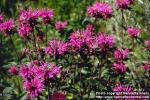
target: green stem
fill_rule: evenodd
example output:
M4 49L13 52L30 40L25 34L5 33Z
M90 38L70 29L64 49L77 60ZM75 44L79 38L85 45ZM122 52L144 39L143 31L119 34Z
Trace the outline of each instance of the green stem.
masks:
M82 89L81 91L82 85L81 80L82 82L82 77L81 72L82 68L79 68L80 72L80 96L82 99Z
M17 59L17 61L21 62L19 61L19 57L17 51L17 50L14 43L11 35L10 36L10 40L14 49Z
M32 61L32 57L30 53L30 47L28 45L26 40L24 41L23 41L27 49L29 49L29 53L28 57L30 61Z
M45 44L47 47L48 43L48 35L47 37L48 30L48 26L46 24L46 29L45 37L46 39Z
M123 32L124 28L124 14L123 10L121 10L122 20L121 27L122 25L122 30L121 34L122 40L122 48L124 45L124 30Z

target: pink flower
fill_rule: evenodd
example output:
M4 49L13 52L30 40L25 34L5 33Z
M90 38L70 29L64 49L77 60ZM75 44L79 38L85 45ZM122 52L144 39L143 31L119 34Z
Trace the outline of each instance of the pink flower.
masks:
M91 47L91 46L93 43L93 39L92 32L91 32L88 30L84 30L82 31L78 31L71 34L70 39L70 45L76 50L80 50L81 48L86 46Z
M114 86L113 92L116 94L113 96L125 96L127 95L123 95L122 92L127 93L128 93L128 96L133 96L129 94L131 93L129 92L134 92L132 87L130 86L126 86L121 84L117 84L115 88ZM127 99L123 99L124 100L136 100L134 99L129 98ZM123 98L115 98L115 100L123 100L121 99Z
M50 79L54 79L58 76L57 75L61 73L61 69L58 67L54 65L47 63L43 61L33 60L35 61L33 61L26 65L24 65L20 68L20 72L19 72L21 77L23 78L24 84L24 88L28 93L31 97L36 97L40 95L43 91L46 86L47 86L47 82L50 82Z
M48 78L54 78L61 73L61 69L59 67L55 66L50 70L48 72Z
M112 90L115 92L133 92L133 88L129 87L131 86L127 86L119 84Z
M20 69L20 76L24 79L22 80L29 81L30 81L34 79L39 79L45 81L47 80L45 79L52 78L56 78L57 75L60 74L61 70L59 67L55 66L52 65L44 62L36 61L31 62L29 65L23 65Z
M145 45L146 45L148 51L150 51L150 40L146 40L148 41L145 41Z
M59 31L61 32L64 31L64 30L67 26L67 21L63 22L59 22L61 21L55 23L55 28Z
M95 27L93 25L89 24L87 25L86 26L86 31L88 31L92 33L95 31Z
M134 0L116 0L116 6L121 9L129 9L130 7L134 2Z
M20 37L25 39L25 38L29 37L32 32L33 32L33 28L26 24L23 24L19 25L18 29L18 33Z
M13 75L18 75L19 71L19 70L16 66L12 66L9 70L9 72Z
M114 69L117 74L120 73L124 74L126 72L127 68L123 63L114 63L113 65Z
M42 81L37 79L35 79L31 80L29 83L29 81L25 81L23 87L24 85L24 88L28 93L31 97L37 97L42 93L44 89L44 85Z
M54 92L53 95L53 100L67 100L67 99L64 93L60 92Z
M127 49L124 50L120 48L116 50L115 49L114 56L117 62L120 62L128 58L129 54L129 49L125 48Z
M29 80L27 79L31 80L34 76L33 73L29 67L25 65L23 65L20 69L19 74L20 72L20 76L25 80Z
M139 28L133 27L129 27L131 28L127 28L129 29L127 30L129 35L131 38L135 38L139 37L140 33L141 32Z
M99 33L101 34L97 37L96 38L96 42L98 46L99 49L100 47L101 51L105 51L109 49L114 47L116 41L115 40L114 36L110 35L107 35L103 33Z
M89 15L89 16L97 18L109 19L108 18L112 17L113 10L111 6L107 3L102 3L98 2L96 3L92 6L88 7L87 11Z
M27 9L29 10L24 10L20 12L19 19L18 18L19 25L18 23L19 28L18 26L18 32L20 37L26 39L24 38L30 37L28 36L32 33L30 32L33 32L35 24L36 25L37 25L37 21L40 15L40 11L39 10Z
M4 18L2 14L0 14L0 25L4 20Z
M19 17L18 21L23 24L28 24L31 26L29 27L34 27L36 25L38 17L39 17L39 11L37 10L27 9L29 10L25 10L21 11Z
M145 64L144 66L144 70L149 71L150 71L150 64Z
M0 32L1 32L5 33L3 34L7 36L11 34L12 34L13 29L15 28L15 24L13 19L9 19L9 20L4 22L0 24Z
M39 17L43 18L42 19L44 24L46 24L50 23L53 17L54 17L54 13L53 10L49 9L43 9L38 11L40 12Z
M66 52L67 54L68 48L68 43L62 42L64 41L56 40L51 40L49 43L48 47L45 48L45 53L56 57L56 56L60 56L65 54Z

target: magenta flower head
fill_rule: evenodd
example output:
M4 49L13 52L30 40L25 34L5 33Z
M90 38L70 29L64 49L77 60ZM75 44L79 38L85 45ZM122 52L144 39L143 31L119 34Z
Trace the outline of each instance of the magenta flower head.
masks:
M25 24L29 24L31 28L32 27L33 27L37 24L37 20L39 16L39 14L38 10L28 9L29 10L24 10L20 12L19 19L18 18L19 23Z
M129 9L134 2L134 0L116 0L116 4L117 8L124 9Z
M114 87L113 91L117 93L115 94L118 95L117 92L133 92L133 88L130 86L126 86L121 84L117 84L116 87Z
M146 45L148 51L150 51L150 40L146 40L148 41L145 41L145 45Z
M114 36L112 35L107 35L104 33L99 33L101 34L97 37L96 38L96 42L98 46L99 49L101 49L101 51L105 51L111 48L113 48L116 42Z
M35 79L31 80L29 83L29 81L25 81L23 87L24 85L24 88L28 93L31 97L37 97L42 93L44 89L44 85L42 81L37 79Z
M32 69L27 66L27 65L22 65L24 66L21 66L19 73L20 76L25 80L30 80L34 77L34 73L30 70Z
M91 33L95 31L95 27L93 25L89 24L87 25L86 26L86 31L92 32Z
M27 24L23 24L19 25L18 29L18 33L20 37L24 39L30 36L31 32L33 32L33 28L31 27Z
M9 20L4 22L0 24L0 32L4 33L5 36L11 35L13 30L14 30L15 26L15 23L13 19L9 19Z
M50 66L53 67L49 70L47 70L46 78L47 77L49 79L53 79L57 77L61 72L61 69L59 67L55 66Z
M46 61L41 61L35 60L26 65L22 65L22 67L20 69L19 73L22 78L24 82L23 88L24 86L24 88L31 97L38 97L43 91L47 85L47 82L50 82L51 78L53 80L61 73L61 69L55 65L44 62Z
M82 31L78 31L71 34L70 39L70 44L75 50L79 50L83 47L90 47L92 45L93 41L93 36L91 31L87 30L80 30Z
M139 28L134 27L130 27L130 29L129 27L127 31L129 35L131 38L136 38L140 36L140 32L141 32Z
M127 95L122 94L121 92L127 93L128 95L128 96L132 96L132 94L130 95L130 92L134 92L133 88L131 86L121 85L123 84L118 84L114 87L113 91L115 94L115 96L119 96L122 97ZM123 100L121 99L116 97L115 100ZM123 99L126 100L134 100L136 99L131 99L127 98L129 99Z
M4 18L2 14L0 14L0 25L4 20Z
M88 7L87 11L89 16L96 18L99 18L108 19L112 17L113 11L112 7L107 3L102 3L98 2L96 3L92 6Z
M116 50L115 49L114 55L115 59L117 62L121 62L126 59L128 58L129 54L129 49L125 48L127 49L124 50L120 48Z
M53 17L54 17L54 13L52 9L43 9L38 11L40 12L39 17L41 17L44 24L46 24L50 23Z
M53 95L53 100L67 100L67 99L64 93L60 92L54 92Z
M116 74L120 74L118 73L124 74L127 70L127 66L126 68L125 64L121 63L114 63L113 65L114 71L115 69Z
M150 71L150 63L146 63L145 65L144 63L144 70L146 71Z
M9 70L9 72L13 75L18 75L19 71L20 70L16 67L18 66L12 66Z
M64 31L65 28L67 28L67 23L68 25L67 21L63 22L58 21L58 22L55 23L55 27L57 31L58 30L60 32Z
M68 50L68 43L58 40L52 40L50 41L49 42L48 48L47 46L45 49L45 53L49 55L53 56L57 57L55 56L60 56L66 54Z

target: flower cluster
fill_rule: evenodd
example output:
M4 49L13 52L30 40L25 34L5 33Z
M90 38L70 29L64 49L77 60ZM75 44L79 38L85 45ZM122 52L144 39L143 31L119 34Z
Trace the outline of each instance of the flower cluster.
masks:
M121 84L117 84L115 88L114 86L113 92L115 93L115 96L124 96L123 92L124 93L128 93L128 96L130 96L130 92L133 92L133 88L130 86L126 86ZM116 97L115 100L123 100L121 99ZM127 99L123 99L125 100L129 100L129 98ZM132 95L132 94L131 93L131 95ZM132 99L131 98L131 100L132 100Z
M124 63L120 62L121 63L114 63L113 65L114 69L117 74L119 73L123 73L122 74L126 72L127 68Z
M55 27L57 31L58 30L60 32L64 31L64 30L67 26L67 21L63 22L58 21L58 22L55 23Z
M60 74L61 70L59 67L45 63L46 62L34 61L32 62L28 65L25 65L21 66L19 73L22 78L23 78L24 82L24 87L25 89L31 97L36 97L40 95L43 91L44 90L46 85L47 85L47 81L50 81L51 79L55 79L58 74Z
M117 62L113 64L114 69L116 72L117 73L125 73L127 69L127 68L124 63L123 61L127 59L129 55L129 49L127 48L123 50L123 49L120 48L114 51L114 56L116 61Z
M111 6L107 3L104 3L98 2L96 3L92 6L88 7L87 11L89 15L89 16L93 17L98 18L108 19L112 17L113 10Z
M69 47L68 43L58 40L53 40L49 41L48 47L45 48L45 53L52 56L57 57L58 57L65 54L66 52L67 54L68 49L68 45Z
M122 61L127 59L129 55L129 49L127 48L124 50L120 48L116 50L115 49L114 56L116 61L118 62L122 62Z
M131 38L135 38L139 37L140 33L140 29L135 27L129 27L131 28L127 28L129 29L127 30L129 35Z
M54 15L53 11L50 9L34 10L30 9L28 10L24 10L20 12L20 15L18 21L19 21L18 32L21 38L25 38L29 36L33 31L34 30L34 26L38 24L38 19L41 18L44 24L46 24L50 23L50 22L52 19Z
M96 38L96 42L98 46L99 49L100 47L101 51L105 51L110 49L114 47L115 45L115 41L116 43L114 36L112 35L107 35L104 33L99 33L101 34L97 37Z
M50 23L53 17L54 17L54 13L53 10L49 9L41 9L43 10L39 10L39 17L41 17L44 24L46 24Z
M134 2L134 0L116 0L116 6L121 9L129 9L130 7Z
M83 31L78 31L71 34L70 38L70 42L71 46L77 50L81 50L80 49L85 47L86 46L90 46L92 43L93 38L92 34L93 33L87 30L81 30Z
M133 92L133 88L129 86L121 85L123 84L119 84L112 90L115 92Z
M0 24L0 32L4 33L5 36L11 35L13 30L14 30L15 26L14 20L13 19L9 19L9 20L4 22Z
M33 80L29 81L31 82L25 81L23 85L24 88L28 93L31 97L35 97L40 96L38 95L42 93L44 89L44 85L42 80L34 79Z

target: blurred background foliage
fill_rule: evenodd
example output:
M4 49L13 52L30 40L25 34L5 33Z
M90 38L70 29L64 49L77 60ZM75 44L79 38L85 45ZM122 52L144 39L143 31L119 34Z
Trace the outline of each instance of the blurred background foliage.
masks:
M86 11L87 7L97 1L103 1L108 2L113 6L115 6L114 3L115 0L0 0L0 12L4 14L7 19L12 18L16 20L19 14L19 11L30 8L36 9L41 8L51 8L53 9L55 13L55 17L54 21L59 21L59 20L63 21L67 20L69 24L68 28L67 30L68 34L80 28L84 28L87 23L94 23L92 19L87 16ZM14 47L10 46L11 42L9 39L5 38L0 35L1 42L0 43L0 93L6 87L8 87L5 92L11 91L11 87L15 87L12 83L10 87L9 81L13 81L13 78L9 79L10 75L7 75L7 67L8 69L10 65L14 65L18 62L14 62L16 58L14 50L17 50L18 53L24 46L21 42L22 42L20 38L19 39L17 34L14 34L14 36L13 40L15 41L16 49ZM124 15L125 17L126 23L125 21L126 26L136 26L141 28L142 30L142 39L146 39L150 38L150 0L136 0L136 5L133 6L133 10L132 8L131 11L125 11ZM96 23L101 23L99 27L101 31L115 34L119 36L120 27L121 23L121 15L120 11L115 11L114 14L115 17L112 18L108 21L102 21L100 20ZM136 55L139 61L141 59L147 60L147 54L145 53L139 55L140 51L144 48L140 47L134 50L136 50ZM49 34L50 38L56 37L58 36L59 38L59 33L53 29L49 30ZM14 89L14 94L16 94L16 92ZM5 97L9 97L12 95L9 95ZM25 94L23 93L18 96ZM119 41L119 37L117 37L118 39Z

